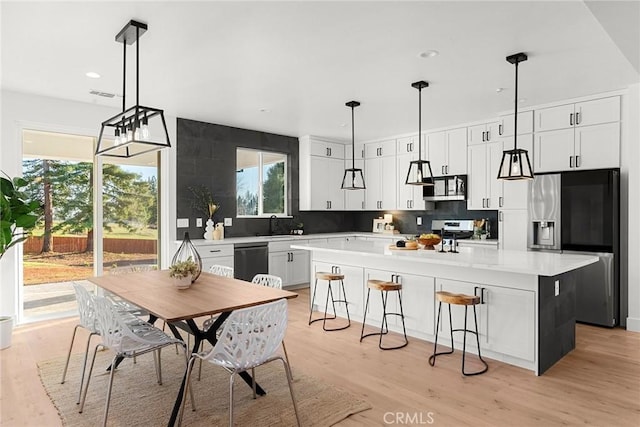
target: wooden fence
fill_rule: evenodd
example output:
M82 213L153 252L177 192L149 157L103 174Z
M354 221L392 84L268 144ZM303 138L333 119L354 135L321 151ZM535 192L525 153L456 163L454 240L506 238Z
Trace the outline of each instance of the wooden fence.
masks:
M157 254L157 240L143 239L123 239L105 238L103 241L103 252L118 253ZM87 237L52 236L52 251L59 253L74 253L85 252L87 248ZM43 241L42 237L38 237L30 236L24 243L24 253L31 254L37 254L41 253Z

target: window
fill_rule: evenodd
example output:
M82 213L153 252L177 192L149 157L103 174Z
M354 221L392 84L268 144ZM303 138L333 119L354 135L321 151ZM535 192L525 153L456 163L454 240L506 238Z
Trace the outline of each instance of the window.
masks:
M287 197L287 155L282 153L266 152L241 148L237 148L236 183L237 216L258 216L287 215L288 211Z

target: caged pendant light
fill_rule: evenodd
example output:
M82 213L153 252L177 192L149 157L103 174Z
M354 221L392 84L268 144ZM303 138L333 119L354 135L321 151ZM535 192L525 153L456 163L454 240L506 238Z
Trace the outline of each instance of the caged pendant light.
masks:
M342 182L341 189L346 190L361 190L366 188L363 174L363 170L359 168L355 168L355 153L354 122L354 108L360 105L360 102L356 101L348 101L345 105L351 108L352 122L352 168L346 168L345 171Z
M422 160L421 155L421 106L421 93L422 89L429 86L428 82L424 81L419 81L411 84L411 86L419 90L419 122L418 145L418 160L414 160L410 162L409 168L406 179L405 184L409 185L432 186L434 185L433 176L429 160Z
M140 105L139 100L139 39L148 29L148 25L131 19L116 36L115 40L123 45L123 89L122 112L102 122L95 155L122 158L127 158L169 147L171 146L163 111L159 109ZM135 105L126 110L126 47L136 42L136 94ZM163 132L159 140L152 139L149 123L155 118L155 122L160 122L157 127L158 131L162 126ZM106 130L109 135L104 135Z
M515 65L515 97L514 120L514 149L503 151L503 154L498 175L498 179L509 180L522 180L533 179L533 174L527 150L517 148L517 139L518 131L517 127L518 115L518 64L527 60L528 58L526 54L521 52L513 55L507 56L506 60L510 63Z

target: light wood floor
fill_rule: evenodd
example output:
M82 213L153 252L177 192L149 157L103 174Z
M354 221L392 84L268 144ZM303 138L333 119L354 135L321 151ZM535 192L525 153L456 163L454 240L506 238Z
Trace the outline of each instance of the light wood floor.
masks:
M377 348L377 339L372 337L359 344L360 324L354 323L347 331L323 332L319 323L307 326L309 292L302 290L299 298L290 301L290 324L286 340L287 348L294 372L315 376L346 390L370 402L374 409L357 414L342 422L341 426L405 425L412 424L454 426L461 425L526 426L579 425L612 426L640 426L640 334L618 329L609 329L577 325L577 348L542 376L536 377L532 372L489 360L490 369L486 374L476 377L461 377L459 355L439 358L436 367L430 367L426 360L432 349L430 343L410 338L410 345L402 350L382 351ZM0 426L60 426L60 420L42 386L37 373L36 361L65 355L75 319L68 319L18 327L14 332L12 347L1 351Z

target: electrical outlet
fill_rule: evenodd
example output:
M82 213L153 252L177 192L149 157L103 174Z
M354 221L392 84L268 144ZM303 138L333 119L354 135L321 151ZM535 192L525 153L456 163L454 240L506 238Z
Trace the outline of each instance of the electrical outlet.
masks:
M232 226L232 218L224 218L224 226Z
M418 226L422 225L422 217L417 217L416 222L417 220L417 224Z
M202 219L203 218L196 218L196 227L202 227L203 224Z
M560 289L559 288L559 280L556 280L555 283L555 296L559 296Z
M177 228L188 228L189 226L189 219L187 218L178 218L177 221Z

